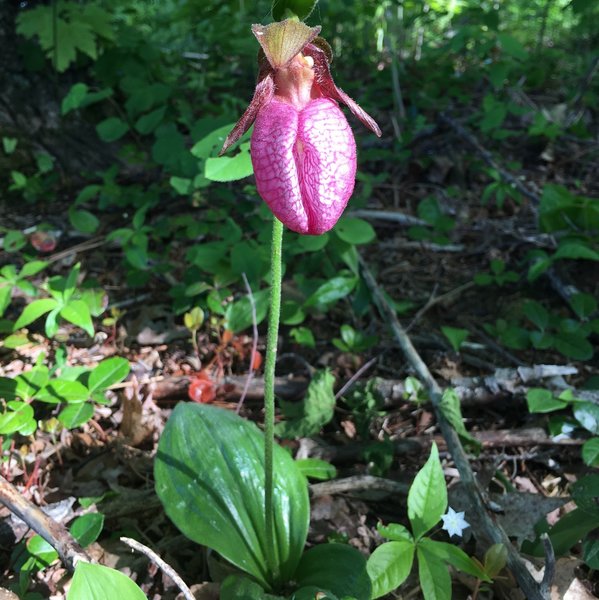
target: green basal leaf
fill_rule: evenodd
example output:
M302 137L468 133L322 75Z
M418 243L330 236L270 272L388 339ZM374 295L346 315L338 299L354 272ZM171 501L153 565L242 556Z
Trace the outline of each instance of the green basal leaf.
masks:
M228 304L225 310L225 327L235 333L240 332L251 327L253 323L252 304L248 296L245 296L238 301ZM261 323L266 316L268 311L270 294L269 290L261 290L253 294L256 319L257 324Z
M385 543L376 548L368 560L367 565L368 574L372 583L372 593L371 598L375 599L385 595L398 588L407 578L412 568L415 546L412 541L403 540L401 541L393 541Z
M333 543L329 544L322 544L315 546L304 553L294 576L300 587L309 586L321 587L328 590L338 597L351 596L359 600L370 600L372 588L364 556L356 549L348 545Z
M415 477L408 495L408 516L412 525L412 530L417 540L440 521L442 515L447 511L447 491L444 477L438 454L437 446L433 442L429 459Z
M252 576L266 589L279 583L268 567L264 515L264 442L263 435L254 424L228 411L211 406L180 403L174 410L161 437L155 464L156 490L168 515L181 531L191 539L214 550L231 563ZM276 524L274 557L279 570L280 582L292 579L306 540L309 517L309 506L306 481L299 471L290 455L278 446L274 448L274 520Z
M82 562L78 562L73 579L67 595L67 600L147 600L146 594L127 576L114 569L98 565Z

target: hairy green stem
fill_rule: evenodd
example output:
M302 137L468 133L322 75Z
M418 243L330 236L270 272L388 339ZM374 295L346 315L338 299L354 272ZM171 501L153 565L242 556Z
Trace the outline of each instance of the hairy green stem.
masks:
M271 287L264 380L264 403L265 407L264 424L265 450L265 496L264 500L267 553L267 560L274 580L278 579L278 567L276 563L274 549L273 487L273 459L275 404L274 386L281 299L282 251L283 224L273 215L273 225L271 255Z

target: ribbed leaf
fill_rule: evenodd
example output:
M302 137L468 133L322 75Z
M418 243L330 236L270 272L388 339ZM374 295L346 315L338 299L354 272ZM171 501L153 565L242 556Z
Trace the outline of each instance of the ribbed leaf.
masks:
M266 588L277 583L267 567L266 555L267 551L264 521L264 444L263 435L255 425L228 411L211 406L195 404L178 404L162 433L155 464L156 489L168 516L186 536L197 542L215 550L233 564L253 576ZM306 538L309 519L309 507L306 480L300 473L290 455L279 446L275 446L274 456L275 474L274 489L275 557L282 582L291 579L301 556Z

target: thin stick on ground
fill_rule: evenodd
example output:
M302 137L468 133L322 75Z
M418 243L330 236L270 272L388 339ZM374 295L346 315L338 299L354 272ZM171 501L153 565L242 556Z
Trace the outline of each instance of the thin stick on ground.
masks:
M490 543L501 543L506 547L508 554L507 562L522 591L529 600L546 600L550 597L542 590L533 578L516 550L503 530L487 512L479 486L457 434L445 418L440 407L443 392L400 324L395 312L388 302L363 258L359 257L363 277L371 292L381 316L391 327L393 334L405 357L427 389L431 399L440 428L454 462L460 474L461 482L471 504L472 509L476 512L480 525L476 532L479 538L487 539Z
M92 562L90 558L79 544L63 525L53 520L40 509L28 500L9 482L4 477L0 476L0 503L4 504L8 509L27 524L33 530L55 548L67 569L73 571L78 561Z
M248 280L245 273L242 273L242 277L247 291L251 309L253 338L252 345L249 368L247 376L242 393L238 402L236 409L236 413L239 414L242 406L247 395L254 373L254 361L257 354L258 334L255 300Z
M125 537L121 537L120 540L131 548L145 555L153 563L161 569L176 585L183 594L186 600L195 600L195 598L189 587L185 583L175 570L150 548L131 538Z

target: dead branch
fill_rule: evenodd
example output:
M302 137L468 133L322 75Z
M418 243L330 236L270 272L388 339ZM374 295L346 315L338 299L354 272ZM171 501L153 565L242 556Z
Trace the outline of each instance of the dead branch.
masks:
M56 549L62 561L71 572L80 560L91 562L90 558L79 544L62 524L56 522L23 496L15 487L2 476L0 476L0 503L4 504L8 509L18 517Z
M176 585L183 594L185 600L195 600L195 597L183 580L176 571L157 554L152 550L134 539L126 537L121 537L120 540L131 548L143 554L162 570Z

